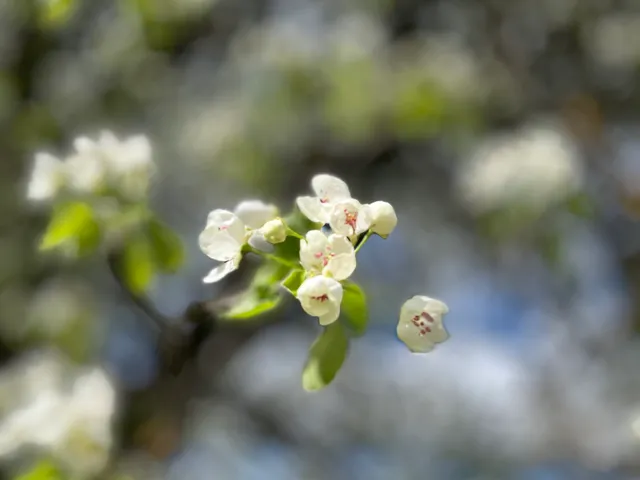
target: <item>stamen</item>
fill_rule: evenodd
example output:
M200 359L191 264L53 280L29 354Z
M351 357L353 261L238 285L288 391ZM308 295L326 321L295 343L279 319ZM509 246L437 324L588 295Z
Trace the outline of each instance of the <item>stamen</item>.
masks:
M424 318L430 323L434 323L436 321L426 312L422 312L421 315Z
M357 212L350 212L346 209L343 210L343 211L345 215L345 224L351 227L354 233L356 231L357 217Z
M323 302L327 301L329 298L328 299L328 294L322 294L324 295L316 296L312 296L311 298L318 301Z

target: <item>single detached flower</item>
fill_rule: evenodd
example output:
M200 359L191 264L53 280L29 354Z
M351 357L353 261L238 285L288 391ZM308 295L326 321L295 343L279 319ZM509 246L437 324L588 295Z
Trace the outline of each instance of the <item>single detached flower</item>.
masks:
M338 319L340 312L340 306L343 295L343 289L341 284L334 279L319 274L304 281L297 291L297 297L306 313L312 316L318 317L320 325L326 326L332 323Z
M333 278L337 280L343 280L349 277L354 271L356 267L356 258L354 248L351 242L345 236L333 234L327 236L319 230L313 230L308 232L305 238L300 241L300 262L305 269L313 274L322 274Z
M275 206L265 204L258 200L248 200L240 203L233 212L222 209L216 209L209 214L206 227L199 237L199 246L204 253L211 258L224 263L214 268L203 280L206 283L215 283L237 269L242 258L242 248L250 240L253 235L261 235L260 230L267 222L277 216L278 211Z
M417 295L406 301L401 308L399 322L397 328L397 334L399 339L404 342L411 351L415 353L425 353L433 349L437 343L444 342L449 336L444 327L442 318L449 310L446 304L441 301L425 296Z
M64 183L63 164L57 157L44 152L35 154L35 160L31 176L27 188L27 199L35 201L46 201L54 198Z
M301 196L296 199L297 206L304 215L311 221L326 224L330 223L330 219L334 203L350 199L351 195L347 184L342 180L334 176L326 174L320 174L313 177L311 181L312 189L317 196Z
M371 220L371 224L370 228L372 232L377 234L385 239L395 228L398 220L393 206L387 202L381 201L376 201L369 205L369 213Z

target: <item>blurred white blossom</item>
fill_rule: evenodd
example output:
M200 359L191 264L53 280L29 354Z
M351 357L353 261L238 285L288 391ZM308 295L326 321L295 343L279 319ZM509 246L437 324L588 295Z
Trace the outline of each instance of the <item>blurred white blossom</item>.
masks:
M460 166L458 173L458 185L459 193L470 210L481 213L516 204L528 206L536 210L540 210L577 192L583 185L583 170L576 146L560 127L551 125L529 125L514 133L497 136L481 143L468 161Z
M27 190L27 198L30 200L39 201L50 200L54 198L63 184L64 179L63 172L63 163L56 157L47 153L37 153L36 155Z
M97 367L79 370L66 363L63 359L53 352L42 352L28 357L10 367L0 377L0 394L3 408L0 423L0 457L11 457L21 454L24 447L36 447L65 465L67 469L79 475L97 474L106 464L113 443L112 424L116 406L116 395L113 385L104 371ZM12 390L11 398L5 395L8 388Z

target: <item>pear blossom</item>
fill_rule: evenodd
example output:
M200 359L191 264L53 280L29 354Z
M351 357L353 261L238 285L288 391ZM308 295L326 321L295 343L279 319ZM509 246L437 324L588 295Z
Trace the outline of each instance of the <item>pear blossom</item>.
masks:
M34 201L42 201L51 200L58 192L62 186L64 181L63 174L63 163L56 157L47 153L42 152L36 154L33 168L27 188L27 198Z
M312 316L318 317L320 325L326 326L334 322L338 319L340 312L340 306L343 295L343 289L341 284L336 280L322 275L318 275L307 279L301 285L297 291L297 296L305 312Z
M425 353L433 349L437 343L445 342L449 336L444 327L442 318L449 310L446 304L441 301L426 296L416 295L405 302L401 308L399 322L397 328L397 334L399 339L404 342L411 351L415 353Z
M233 212L222 209L216 209L209 214L205 228L199 237L199 246L204 253L211 258L224 263L214 268L203 280L206 283L215 283L234 271L238 268L242 257L242 250L244 245L249 242L254 235L262 236L260 229L270 220L277 216L278 211L275 206L266 204L258 200L248 200L240 203Z
M385 239L395 228L398 220L393 206L387 202L381 201L376 201L369 205L369 213L371 220L371 224L370 228L372 232L377 234Z
M332 207L331 213L329 219L329 223L331 228L334 233L349 236L358 235L368 230L371 224L370 205L363 205L358 201L354 199L347 199L336 203Z
M326 224L330 223L330 219L334 204L341 201L351 199L351 195L347 184L342 180L334 176L327 174L318 174L313 177L311 181L311 186L316 196L301 196L296 199L296 203L301 212L311 221Z
M86 137L79 137L73 142L76 153L66 160L67 172L72 187L81 192L92 191L107 183L116 188L127 197L138 197L147 190L150 177L154 167L150 143L144 135L135 135L120 141L113 133L104 130L96 141Z
M331 277L339 281L348 278L354 271L356 267L356 260L354 248L346 236L333 234L327 236L319 230L313 230L308 232L305 238L300 241L300 262L305 269L314 274L320 274Z
M276 218L265 223L264 226L259 229L259 234L261 234L268 243L274 244L281 243L285 241L287 237L287 228L284 222L281 218Z

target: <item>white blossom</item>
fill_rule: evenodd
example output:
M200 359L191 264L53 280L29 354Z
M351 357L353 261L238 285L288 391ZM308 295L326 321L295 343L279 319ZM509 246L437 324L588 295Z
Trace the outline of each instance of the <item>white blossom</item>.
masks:
M233 212L222 209L216 209L209 214L206 226L199 238L199 245L202 251L211 258L224 263L215 268L202 280L206 283L215 283L237 269L242 258L242 247L255 235L262 236L261 230L267 222L277 216L278 211L275 206L266 204L258 200L248 200L240 203Z
M36 365L27 365L26 374L37 368L39 375L32 375L23 382L22 388L12 389L12 394L21 399L15 402L19 407L9 411L0 422L0 457L14 457L25 447L36 447L82 476L92 475L99 472L106 465L113 440L112 431L112 422L116 407L116 396L114 388L104 371L97 367L75 375L72 387L67 389L64 377L70 372L59 359L48 355L38 359ZM3 380L2 387L6 389L10 384ZM43 373L56 378L40 378ZM26 382L35 382L32 386Z
M100 143L94 141L87 137L79 137L74 140L75 153L65 159L64 163L65 175L70 189L80 193L87 193L94 192L106 183L107 168L104 159L104 153L101 147Z
M356 260L354 248L351 242L345 236L333 234L327 236L319 230L313 230L308 232L305 238L300 241L300 262L305 269L313 274L322 274L333 278L337 280L343 280L347 278L352 274L356 267Z
M259 234L261 234L268 243L274 244L281 243L285 241L287 237L287 228L284 222L281 218L276 218L265 223L264 226L259 229Z
M331 228L334 233L349 236L358 235L368 230L371 224L370 205L363 205L358 201L354 199L347 199L336 203L332 206L332 210L329 219L329 223Z
M444 327L442 318L449 310L446 304L441 301L426 296L416 295L405 302L401 308L397 331L398 338L405 343L410 350L415 353L425 353L433 349L437 343L444 342L449 336Z
M321 275L306 279L299 288L297 292L297 297L306 313L312 316L318 317L320 325L326 326L332 323L338 319L340 312L340 306L343 295L343 289L341 284L334 279Z
M393 206L387 202L381 201L376 201L369 205L369 212L371 219L371 231L385 238L395 229L398 220Z
M56 157L47 153L36 153L33 169L27 188L27 198L34 201L43 201L50 200L57 194L63 183L63 163Z
M326 174L318 174L312 178L311 185L316 196L301 196L296 199L297 206L304 215L312 221L326 224L330 223L330 221L333 205L338 202L351 199L351 195L347 184L342 180L334 176Z

